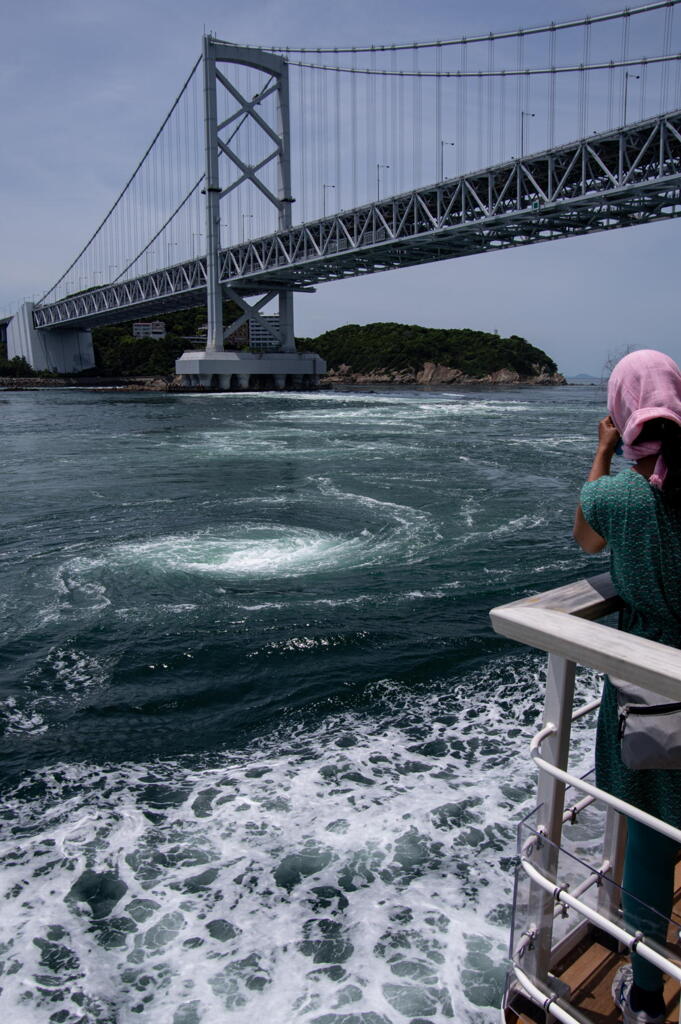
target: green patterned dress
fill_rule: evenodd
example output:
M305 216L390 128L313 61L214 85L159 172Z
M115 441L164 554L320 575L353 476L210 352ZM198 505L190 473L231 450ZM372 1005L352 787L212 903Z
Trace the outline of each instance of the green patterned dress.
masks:
M631 468L613 476L605 476L584 485L581 492L581 504L585 519L594 530L607 541L611 554L611 572L614 584L625 605L620 617L620 629L681 649L681 511L670 508L659 490L651 486L645 477ZM681 827L681 770L631 770L622 763L619 752L617 703L614 689L606 677L599 717L596 747L596 776L599 787L677 827Z

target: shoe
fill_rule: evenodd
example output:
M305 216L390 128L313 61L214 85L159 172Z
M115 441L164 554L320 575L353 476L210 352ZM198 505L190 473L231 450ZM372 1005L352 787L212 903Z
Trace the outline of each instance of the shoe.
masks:
M633 983L633 971L631 966L627 964L622 966L616 971L611 988L613 1000L622 1013L623 1024L665 1024L666 1018L666 1013L652 1015L643 1010L634 1011L630 1004L630 994Z

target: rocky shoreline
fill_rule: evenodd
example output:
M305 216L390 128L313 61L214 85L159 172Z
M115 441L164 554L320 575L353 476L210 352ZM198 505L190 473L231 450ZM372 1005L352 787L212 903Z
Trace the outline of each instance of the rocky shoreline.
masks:
M550 373L543 367L536 366L534 375L524 376L513 370L503 368L483 377L475 377L469 376L459 369L427 361L420 370L409 368L402 370L378 369L368 373L354 373L351 367L344 364L326 374L323 379L323 383L349 385L368 385L389 384L426 386L447 385L480 384L504 386L520 384L541 385L564 385L568 383L561 373Z
M326 373L321 379L320 387L324 389L338 385L345 386L405 385L409 386L470 385L508 386L515 385L567 385L565 377L559 373L550 373L544 368L538 366L532 376L524 376L513 370L503 368L483 377L472 377L455 368L426 361L421 370L410 368L399 370L380 368L368 373L354 372L350 366L344 364ZM0 390L30 390L68 387L129 392L192 393L198 389L184 386L177 377L99 378L93 377L0 377Z
M51 376L47 377L0 377L0 390L37 390L70 387L68 388L126 391L136 392L140 391L155 392L189 392L195 390L173 383L177 378L151 377L119 378L110 378L62 377Z

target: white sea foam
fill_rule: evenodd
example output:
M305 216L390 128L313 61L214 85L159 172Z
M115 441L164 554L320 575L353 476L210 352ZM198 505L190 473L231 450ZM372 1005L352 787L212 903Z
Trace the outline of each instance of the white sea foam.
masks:
M520 533L537 528L545 523L545 519L541 515L525 514L508 520L489 530L470 533L461 538L459 544L468 544L501 537L510 534Z
M56 582L60 592L59 611L86 605L91 612L101 610L111 603L101 574L139 568L163 572L177 572L218 576L229 580L296 577L312 573L350 569L386 563L409 563L424 557L431 545L441 540L436 521L426 512L403 505L339 489L326 478L310 477L308 481L316 493L328 501L330 520L337 521L340 504L348 509L347 521L364 521L365 527L342 533L302 526L247 521L231 525L225 533L205 530L185 535L168 535L137 542L118 544L90 559L80 556L60 567ZM184 603L171 610L185 611L188 606Z
M97 658L71 645L57 645L48 652L45 658L36 665L27 678L25 687L19 695L10 695L0 702L0 720L5 734L38 734L46 731L56 708L61 716L73 712L97 690L107 682L110 672L109 667Z
M331 717L315 727L289 725L245 752L197 763L186 761L123 766L57 766L36 774L6 799L0 834L3 909L0 931L3 953L1 1008L5 1019L28 1024L131 1024L138 1019L193 1024L224 1020L239 1024L265 1019L274 1024L364 1024L368 1021L492 1024L503 978L514 847L513 821L526 809L532 770L523 752L536 723L538 696L537 661L529 658L497 663L493 670L416 693L386 679L372 688L372 715L350 712Z
M474 513L481 511L482 505L471 496L466 496L463 501L461 508L461 515L465 523L468 527L472 527L474 522Z
M0 701L0 721L3 725L3 731L5 735L28 734L36 734L44 732L48 727L43 716L26 700L11 695Z
M175 571L212 574L234 579L253 577L293 577L343 566L355 566L371 556L366 536L347 537L300 527L267 526L259 524L245 524L224 536L202 532L187 536L170 536L133 544L119 545L112 553L112 564L142 563L162 571Z

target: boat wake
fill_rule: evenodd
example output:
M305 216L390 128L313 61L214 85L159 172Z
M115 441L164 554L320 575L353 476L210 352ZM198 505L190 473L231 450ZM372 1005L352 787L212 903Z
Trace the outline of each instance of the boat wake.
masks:
M123 766L62 765L34 773L6 798L1 820L3 990L0 999L6 1020L36 1024L128 1024L141 1019L197 1024L224 1019L239 1024L266 1018L274 1024L392 1024L496 1021L504 971L516 822L531 793L531 767L517 755L536 726L540 663L529 655L507 659L463 679L444 679L417 693L387 679L371 687L372 712L331 715L316 725L284 725L242 753Z

